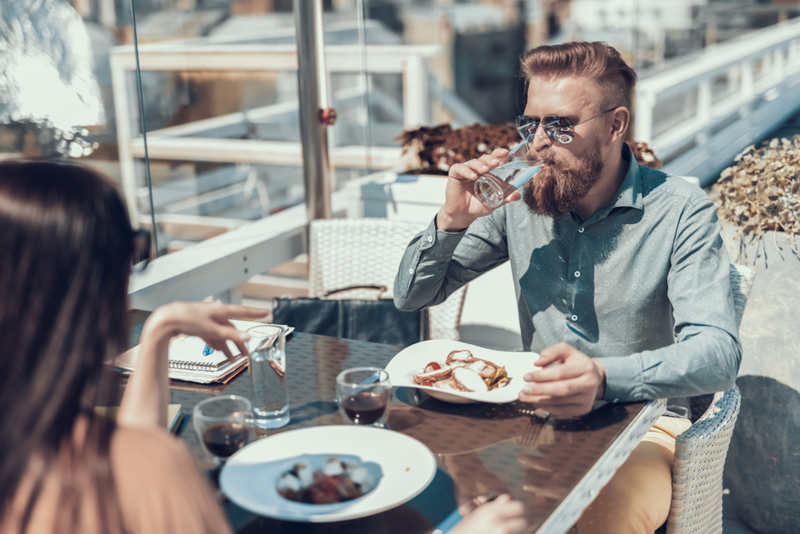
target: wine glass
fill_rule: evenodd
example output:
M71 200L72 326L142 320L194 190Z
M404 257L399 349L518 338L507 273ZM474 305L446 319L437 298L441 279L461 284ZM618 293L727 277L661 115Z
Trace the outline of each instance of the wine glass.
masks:
M222 465L225 460L247 444L249 437L252 405L247 398L233 395L210 398L202 401L195 406L193 412L193 421L195 430L204 448L213 458L215 465Z
M357 425L370 425L385 428L388 417L391 392L391 385L388 373L383 369L375 367L360 367L342 371L337 377L336 384L337 400L340 412L345 420Z

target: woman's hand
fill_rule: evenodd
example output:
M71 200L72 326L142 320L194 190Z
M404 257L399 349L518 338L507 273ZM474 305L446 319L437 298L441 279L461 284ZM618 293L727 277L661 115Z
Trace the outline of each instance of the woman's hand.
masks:
M222 351L230 361L233 357L226 341L233 341L243 354L249 354L245 345L247 335L237 330L231 323L230 319L253 319L262 318L267 314L266 310L212 302L193 303L175 302L159 308L151 314L143 328L135 369L126 387L117 421L123 425L135 427L167 427L167 405L169 401L168 354L170 340L177 335L183 334L200 337L213 349Z
M216 302L198 302L194 303L174 302L157 309L146 322L142 335L142 343L149 336L170 338L182 334L200 337L214 350L223 352L230 361L234 358L226 342L231 341L236 345L242 354L249 355L245 342L250 338L246 333L238 331L229 320L234 319L257 319L266 316L266 310L237 305L229 305Z
M518 534L524 532L528 526L524 514L524 506L518 501L512 500L509 495L505 494L492 501L479 506L449 531L453 534L482 534L486 533L499 534Z

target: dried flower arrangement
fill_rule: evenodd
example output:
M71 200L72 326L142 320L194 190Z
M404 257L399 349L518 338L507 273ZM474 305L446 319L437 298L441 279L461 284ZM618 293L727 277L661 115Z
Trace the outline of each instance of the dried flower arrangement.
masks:
M492 152L495 148L507 148L521 141L514 124L490 125L477 124L454 129L448 124L432 127L423 127L413 130L405 130L396 139L401 141L403 149L403 158L406 168L405 174L423 174L446 175L453 164L470 160Z
M766 231L784 232L789 240L789 245L794 254L800 258L794 240L800 230L800 163L800 134L795 134L792 141L776 138L765 142L759 150L752 145L744 149L735 159L736 164L724 170L719 181L713 188L713 194L718 206L718 215L722 221L738 226L740 241L740 253L744 253L745 237L750 237L748 244L759 243ZM773 234L778 251L777 234Z
M423 174L446 175L453 164L459 163L491 153L495 148L508 148L520 141L520 137L513 123L497 125L488 125L476 124L455 129L448 124L431 127L423 127L413 130L405 130L395 139L401 141L403 152L403 161L406 174ZM661 168L662 164L653 151L645 142L627 141L636 159L640 164L657 169Z

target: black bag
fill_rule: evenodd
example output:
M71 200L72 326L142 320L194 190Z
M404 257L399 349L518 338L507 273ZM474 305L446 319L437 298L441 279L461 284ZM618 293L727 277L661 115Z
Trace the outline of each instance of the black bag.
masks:
M378 296L386 290L386 286L355 286L329 292L322 298L279 298L274 300L272 323L292 326L297 331L346 339L359 340L405 347L429 338L429 317L427 309L416 312L406 312L398 310L391 299L335 299L330 297L347 292L370 290L378 291Z

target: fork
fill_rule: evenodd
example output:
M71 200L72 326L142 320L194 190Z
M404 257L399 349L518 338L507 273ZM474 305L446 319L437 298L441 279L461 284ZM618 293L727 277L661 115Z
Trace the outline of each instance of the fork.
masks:
M538 408L536 409L532 409L518 408L520 412L530 416L530 423L526 428L522 436L518 439L518 443L524 447L534 447L541 432L550 416L550 413Z

